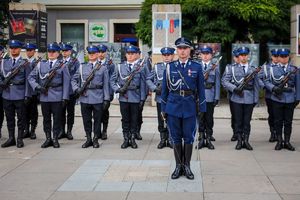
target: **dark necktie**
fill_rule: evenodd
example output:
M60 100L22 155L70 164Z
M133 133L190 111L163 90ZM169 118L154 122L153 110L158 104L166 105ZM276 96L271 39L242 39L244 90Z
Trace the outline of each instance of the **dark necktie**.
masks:
M15 65L16 59L14 57L13 62L13 67Z
M244 74L246 74L246 71L245 66L241 66L243 67Z
M129 64L129 70L132 71L132 64Z
M52 69L53 62L51 60L50 65L50 69Z
M204 71L205 70L206 72L207 68L207 64L205 63Z
M94 65L95 64L91 63L91 69L93 70Z
M184 69L185 65L185 63L181 63L182 68Z

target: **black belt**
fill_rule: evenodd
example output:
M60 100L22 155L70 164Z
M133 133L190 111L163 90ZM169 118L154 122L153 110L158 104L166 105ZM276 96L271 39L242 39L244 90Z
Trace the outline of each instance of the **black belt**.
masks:
M91 85L86 88L88 89L103 89L103 85Z
M214 87L215 85L215 83L206 83L205 85L205 89L210 89Z
M19 81L21 82L12 82L9 84L10 86L15 85L25 85L25 82L23 81Z
M246 85L244 88L244 90L253 90L254 88L254 86L252 85Z
M140 86L128 86L127 90L135 90L140 89ZM120 86L123 87L123 85Z
M292 87L284 87L282 91L285 92L290 93L294 91Z
M175 90L177 91L172 91L172 93L179 94L181 96L188 96L196 94L193 92L195 91L189 90Z
M64 84L61 83L59 84L51 84L50 83L49 88L53 88L60 87Z

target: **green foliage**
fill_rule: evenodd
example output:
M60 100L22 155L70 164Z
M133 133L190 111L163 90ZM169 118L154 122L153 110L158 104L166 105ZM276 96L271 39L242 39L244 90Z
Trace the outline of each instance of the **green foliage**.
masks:
M182 35L201 42L220 42L224 44L242 41L240 42L257 42L264 43L269 42L280 43L284 42L289 44L290 34L290 7L300 3L300 0L251 0L253 1L245 0L145 0L143 4L139 22L136 24L137 36L146 44L151 46L152 32L152 4L181 4L182 10Z

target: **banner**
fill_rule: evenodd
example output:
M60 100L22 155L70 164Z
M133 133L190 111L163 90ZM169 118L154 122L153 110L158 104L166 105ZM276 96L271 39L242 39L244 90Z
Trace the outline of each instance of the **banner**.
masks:
M39 12L41 11L31 10L12 10L10 11L9 12L9 33L10 39L13 39L18 40L25 43L29 42L37 45L40 52L42 52L46 51L47 35L47 13Z

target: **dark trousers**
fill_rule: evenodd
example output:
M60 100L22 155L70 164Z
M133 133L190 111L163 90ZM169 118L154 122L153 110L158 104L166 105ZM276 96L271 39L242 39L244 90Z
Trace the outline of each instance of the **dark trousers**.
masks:
M206 111L203 118L203 122L200 122L199 125L199 132L203 132L202 133L206 132L207 135L211 136L213 133L214 119L213 117L214 113L214 109L215 107L213 102L207 102L206 105Z
M233 103L230 99L229 101L230 110L231 116L231 127L233 131L234 135L235 133L234 127L234 123L235 117L234 119L235 115L234 117L233 107Z
M38 119L38 99L36 95L33 95L28 105L25 106L26 120L25 128L28 128L29 130L30 125L35 128L37 127Z
M158 103L156 103L157 107L156 105L157 109L157 113L158 125L158 130L160 133L167 132L168 132L168 130L165 126L164 128L164 121L161 114L161 103L156 102Z
M25 107L24 100L9 100L3 99L3 107L4 109L7 122L7 125L9 133L14 133L15 131L15 116L17 113L17 120L18 134L18 138L22 138L24 136L22 136L25 126L24 128L25 122Z
M2 125L3 127L4 116L3 101L2 95L0 92L1 97L0 95L0 132L1 134Z
M182 144L182 140L183 140L185 144L193 144L196 132L196 116L194 116L187 118L180 118L170 115L168 115L168 119L167 121L170 132L171 138L172 143L176 145L177 144Z
M292 123L294 111L294 103L281 103L274 101L273 102L273 107L274 121L274 125L276 132L277 135L282 135L283 129L284 127L284 134L287 135L291 135L292 129Z
M84 129L87 134L92 134L90 133L94 132L94 137L100 138L101 136L101 122L103 105L102 103L96 104L91 104L81 103L81 110L83 121Z
M268 118L268 122L271 133L274 129L274 121L273 106L273 101L271 99L267 98L265 98L265 101L267 106Z
M141 128L143 121L143 116L142 111L143 113L143 108L141 109L139 109L138 116L138 130L136 131L140 131L141 129Z
M67 123L67 129L70 130L71 130L74 124L75 110L76 99L75 95L70 95L69 100L66 106L64 108L63 106L62 117L62 130L65 130L66 121Z
M101 122L104 124L108 124L109 120L109 109L105 110L103 110L102 118Z
M53 114L53 136L54 138L58 136L58 135L61 130L61 125L62 107L62 102L41 102L41 106L43 118L43 128L45 133L51 133L52 129L52 120L51 118Z
M252 116L254 105L252 104L241 104L233 102L233 113L236 118L234 121L234 129L235 129L237 134L244 135L250 135L251 127L250 123ZM238 115L238 119L237 117Z
M123 134L127 136L129 136L133 135L134 138L138 130L138 125L139 109L139 103L134 103L120 102L120 111L122 116L121 123L122 121L122 126Z

